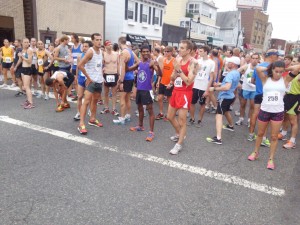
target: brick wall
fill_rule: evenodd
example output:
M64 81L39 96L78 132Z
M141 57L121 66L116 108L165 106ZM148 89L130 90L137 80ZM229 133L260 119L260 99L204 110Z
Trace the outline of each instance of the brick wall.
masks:
M0 3L0 15L3 16L13 17L14 23L14 28L15 38L17 39L21 39L25 37L25 29L24 18L23 5L23 1L19 0L15 0L3 1L1 0Z

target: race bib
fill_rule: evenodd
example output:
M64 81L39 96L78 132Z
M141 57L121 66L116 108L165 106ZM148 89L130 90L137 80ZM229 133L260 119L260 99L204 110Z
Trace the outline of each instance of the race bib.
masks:
M11 63L12 62L10 57L5 57L5 63Z
M183 87L182 82L183 84L183 81L181 77L177 77L175 81L174 82L174 86L177 87Z
M77 65L77 58L74 58L73 61L73 65Z
M95 68L97 71L101 71L100 70L102 66L102 62L100 61L98 61Z
M266 93L267 103L267 104L272 105L277 105L281 102L279 102L280 98L280 92L274 91L275 92L270 92Z
M42 66L43 64L43 59L38 59L38 66Z
M115 76L113 75L107 75L106 77L106 81L107 83L111 83L115 82Z
M203 71L199 71L196 79L200 80L204 80L206 77L206 72L202 70Z

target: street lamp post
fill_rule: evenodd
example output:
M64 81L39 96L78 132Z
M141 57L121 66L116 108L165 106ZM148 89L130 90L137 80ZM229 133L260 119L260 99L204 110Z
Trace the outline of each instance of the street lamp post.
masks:
M190 41L191 37L191 28L192 22L196 22L192 20L194 19L192 18L190 18L189 25L189 29L188 38ZM196 23L200 24L200 18L199 16Z

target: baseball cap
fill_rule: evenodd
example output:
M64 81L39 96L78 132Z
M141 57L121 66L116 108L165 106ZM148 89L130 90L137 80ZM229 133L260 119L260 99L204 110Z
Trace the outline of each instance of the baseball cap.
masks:
M237 65L240 65L240 58L235 56L233 56L231 57L226 59L226 62L230 63L229 62L233 63Z
M279 56L279 52L275 49L271 49L267 51L266 56L267 57L272 55L276 55Z
M104 46L108 46L113 44L108 40L106 40L104 44Z

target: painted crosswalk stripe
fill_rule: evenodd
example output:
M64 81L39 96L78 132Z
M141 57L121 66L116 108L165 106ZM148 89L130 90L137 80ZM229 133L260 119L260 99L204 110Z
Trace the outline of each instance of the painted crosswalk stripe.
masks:
M100 142L89 139L85 137L75 135L61 131L48 128L33 124L28 123L23 121L14 119L7 116L0 116L0 121L15 125L29 129L52 135L61 138L83 144L95 147L101 150L105 150L118 153L143 160L155 163L172 168L211 178L217 180L228 183L240 186L275 196L281 197L285 195L285 190L263 184L258 183L251 181L235 176L210 170L203 168L190 165L167 159L162 158L148 154L127 150L122 150L117 147L113 146L105 146Z

